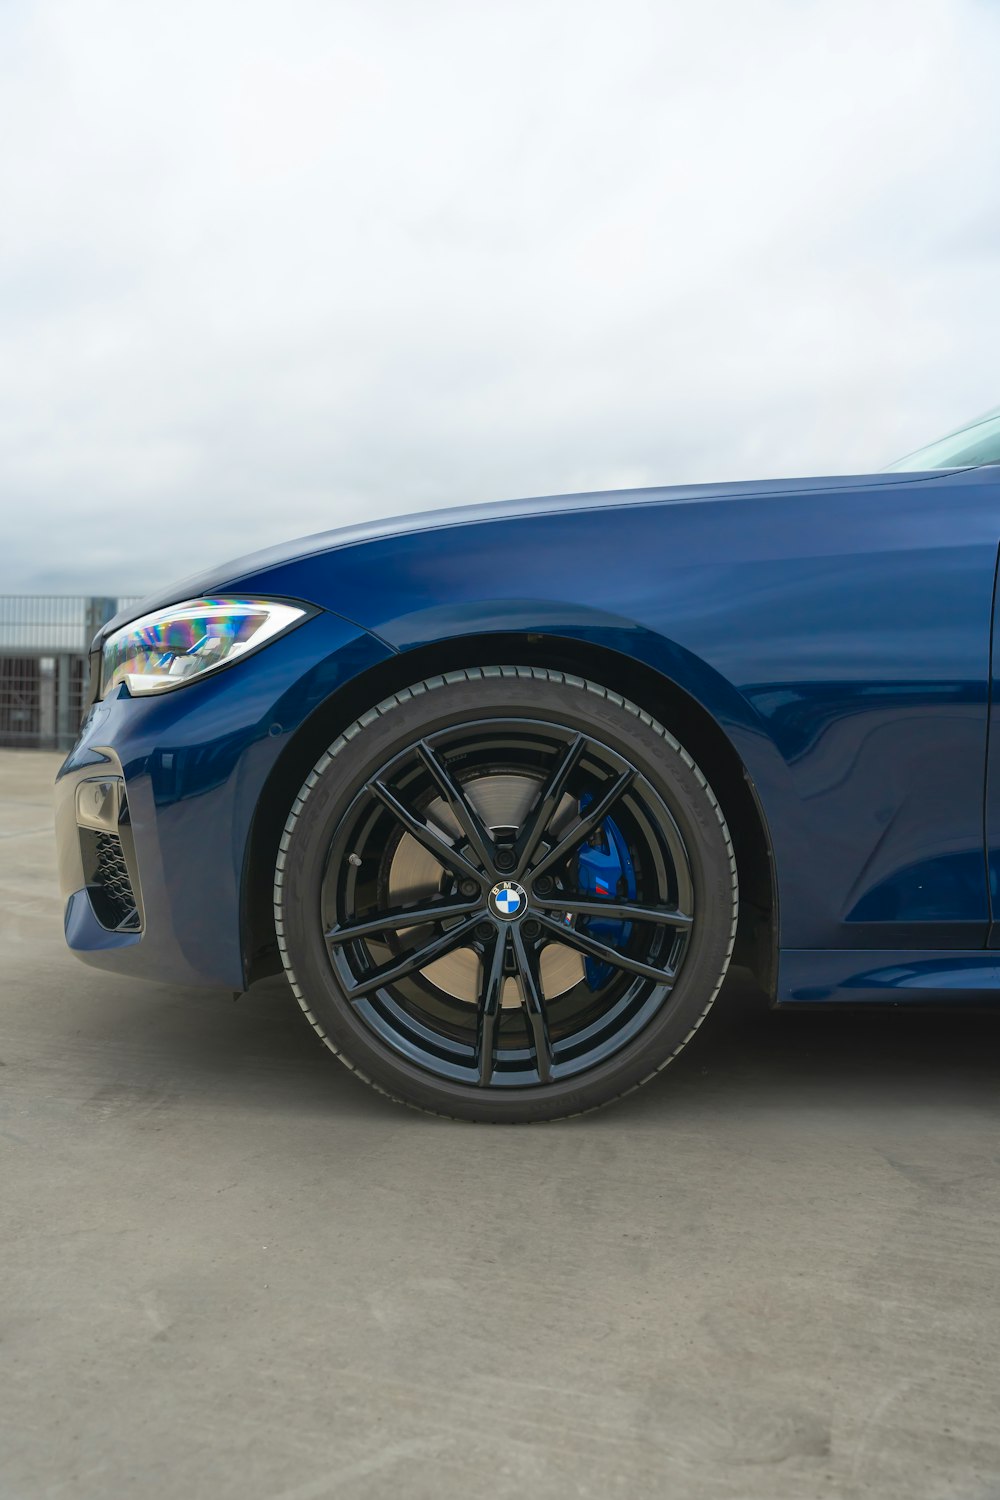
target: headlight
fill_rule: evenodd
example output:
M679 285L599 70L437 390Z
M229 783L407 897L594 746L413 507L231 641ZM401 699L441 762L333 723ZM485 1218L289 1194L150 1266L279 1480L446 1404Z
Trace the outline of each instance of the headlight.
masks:
M101 698L106 696L123 681L133 695L153 693L175 688L228 664L283 632L309 612L302 606L256 598L211 598L188 601L144 616L119 629L103 643Z

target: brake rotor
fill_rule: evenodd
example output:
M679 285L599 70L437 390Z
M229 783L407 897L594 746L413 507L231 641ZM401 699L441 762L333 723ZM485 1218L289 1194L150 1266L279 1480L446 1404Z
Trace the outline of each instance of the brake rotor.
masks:
M465 782L463 790L488 831L518 830L534 803L540 778L528 774L485 774ZM388 905L397 906L435 897L441 890L445 872L436 858L405 831L391 857L388 874ZM462 948L435 961L422 970L423 977L454 998L476 1005L482 982L480 958L473 948ZM557 942L547 943L540 954L540 978L543 997L549 1001L571 989L584 979L584 959L577 951ZM461 839L462 832L446 800L438 797L424 809L424 818L455 843ZM576 803L565 795L550 826L557 832L576 814ZM504 984L501 1006L509 1008L521 1006L521 993L516 980L508 978Z

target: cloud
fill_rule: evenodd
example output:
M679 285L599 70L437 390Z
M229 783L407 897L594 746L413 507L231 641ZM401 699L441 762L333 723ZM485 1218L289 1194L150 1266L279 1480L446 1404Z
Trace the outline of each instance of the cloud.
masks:
M4 524L0 590L139 591L250 547L358 518L516 494L876 467L997 401L994 344L1000 290L999 13L975 0L768 0L707 3L368 3L13 4L0 11L0 499Z

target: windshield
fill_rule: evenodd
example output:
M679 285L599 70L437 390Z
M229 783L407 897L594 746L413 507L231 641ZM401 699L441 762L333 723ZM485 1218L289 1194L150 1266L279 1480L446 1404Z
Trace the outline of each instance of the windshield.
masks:
M888 471L921 471L968 467L1000 463L1000 408L996 408L966 426L889 465Z

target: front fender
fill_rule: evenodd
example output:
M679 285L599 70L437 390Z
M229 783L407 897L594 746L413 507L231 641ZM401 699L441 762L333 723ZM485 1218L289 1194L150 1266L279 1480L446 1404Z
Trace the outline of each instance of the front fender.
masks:
M495 518L362 540L253 574L255 588L313 600L364 626L395 652L475 634L510 632L593 641L650 666L693 698L725 731L753 781L772 836L781 900L783 945L800 948L975 946L985 940L988 906L983 857L983 802L990 624L997 537L995 482L948 477L888 486L857 484L836 492L657 500L541 514L498 511Z

